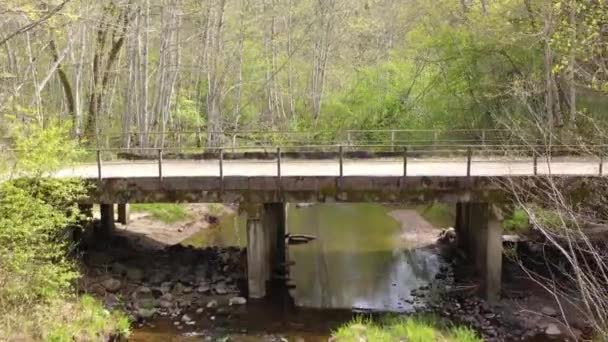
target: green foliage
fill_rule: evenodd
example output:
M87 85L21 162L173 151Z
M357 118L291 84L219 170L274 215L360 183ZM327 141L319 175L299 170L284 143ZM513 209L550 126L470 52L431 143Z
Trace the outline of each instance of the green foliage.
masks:
M458 326L448 326L434 317L406 317L396 316L383 319L379 322L375 322L367 319L357 318L351 322L335 331L332 337L339 342L357 342L363 340L371 342L380 342L399 341L404 340L414 342L426 342L430 341L453 342L481 342L482 340L477 333L469 328Z
M82 151L79 147L77 140L70 138L70 134L71 126L67 124L51 124L49 127L43 128L37 125L14 125L12 135L15 152L13 157L15 161L14 169L15 173L14 176L42 176L57 171L60 167L68 165L83 155Z
M13 134L26 134L12 137L18 150L12 170L14 175L29 176L0 182L0 272L0 340L36 340L53 341L98 340L111 333L123 333L128 331L128 323L122 314L106 312L99 303L88 297L78 299L73 285L79 276L75 262L68 257L69 241L67 227L76 223L80 217L76 203L88 192L82 181L74 179L49 179L41 176L59 168L78 154L73 144L66 139L67 128L56 126L45 130L35 127L26 128L21 127Z
M110 335L121 336L128 336L130 331L130 321L125 315L119 312L109 312L103 308L102 304L97 300L89 296L84 296L78 299L68 302L62 302L53 307L53 312L62 319L56 320L48 320L52 323L43 333L43 338L45 341L60 342L68 342L76 339L87 341L101 340Z
M529 219L528 215L526 211L518 208L514 210L511 216L505 219L503 227L506 232L517 233L524 233L528 231L530 226Z
M142 212L150 214L153 218L169 224L178 222L186 220L190 217L186 207L180 204L166 203L152 203L150 204L135 204L131 205L131 210L134 212Z
M76 220L77 208L68 208L67 204L60 205L60 200L54 200L49 203L44 200L49 185L42 179L32 182L22 182L18 184L7 182L0 185L0 212L4 213L0 220L0 282L3 286L0 295L0 301L9 304L54 299L68 289L71 283L77 276L74 267L65 257L66 244L61 238L64 227ZM74 200L83 194L84 188L79 184L69 181L64 184L52 180L53 191L68 200ZM67 208L71 214L66 216Z

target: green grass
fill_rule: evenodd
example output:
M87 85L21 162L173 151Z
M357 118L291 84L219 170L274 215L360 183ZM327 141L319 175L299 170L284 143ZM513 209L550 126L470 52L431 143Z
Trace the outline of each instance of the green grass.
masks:
M185 206L180 204L154 203L150 204L131 204L131 212L142 212L150 214L153 218L168 224L187 220L190 216Z
M430 342L434 341L445 342L479 342L483 341L476 332L469 328L450 326L444 324L434 317L388 317L377 322L367 319L357 318L334 332L333 337L337 342L357 342L361 341L374 342L406 341L411 342Z
M433 203L429 205L419 205L415 207L415 210L426 220L436 228L446 228L454 226L455 216L453 209L448 204L442 203Z
M105 309L99 301L89 296L84 296L80 298L69 298L59 299L46 303L42 303L25 308L3 308L0 312L0 341L7 341L13 340L34 341L65 342L78 341L100 341L112 336L128 337L130 333L130 322L127 316L118 311L110 312Z
M529 218L526 211L522 209L515 209L510 217L505 220L503 225L505 232L516 233L526 233L529 229Z

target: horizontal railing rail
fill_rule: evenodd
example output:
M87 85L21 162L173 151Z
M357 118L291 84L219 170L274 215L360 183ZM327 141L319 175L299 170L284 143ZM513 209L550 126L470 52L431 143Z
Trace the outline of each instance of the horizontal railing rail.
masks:
M202 151L197 155L184 153L177 148L156 148L148 147L138 149L138 155L128 148L83 148L84 152L96 161L89 160L88 165L95 164L97 173L96 178L100 181L104 179L104 165L108 162L107 158L127 159L136 160L140 158L149 163L158 164L158 178L161 182L165 176L164 165L168 159L203 159L206 164L217 165L217 176L223 179L225 162L237 159L243 162L268 162L277 163L275 176L280 178L284 175L285 165L292 159L314 160L323 159L330 163L335 162L339 177L344 177L345 162L354 159L376 159L389 158L402 161L403 167L402 177L408 177L408 165L419 160L438 158L438 161L453 160L466 161L466 176L471 176L474 172L475 162L509 161L529 164L532 169L529 175L538 175L540 163L551 164L556 157L584 157L586 163L597 166L597 176L603 176L605 154L608 150L608 145L586 145L574 144L547 146L542 144L535 145L513 144L478 145L462 144L446 144L414 146L403 144L356 144L352 145L336 144L311 144L307 145L267 145L261 150L252 151L250 147L238 146L219 147ZM37 149L24 150L4 148L3 153L31 152Z

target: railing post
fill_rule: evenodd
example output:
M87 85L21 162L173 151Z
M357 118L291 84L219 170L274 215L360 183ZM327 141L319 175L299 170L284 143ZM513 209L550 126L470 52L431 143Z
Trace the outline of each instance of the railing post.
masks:
M407 175L408 153L408 148L406 147L404 147L403 152L403 177L406 177Z
M232 151L234 154L236 147L236 139L237 135L235 134L233 134L232 137Z
M604 151L603 146L600 145L599 150L600 157L599 168L599 176L603 176L603 172L604 156Z
M220 148L219 151L219 176L223 184L224 173L223 166L224 153L222 148Z
M158 168L159 180L162 181L163 179L163 169L162 165L163 159L163 152L162 148L160 149L158 149Z
M277 176L280 180L281 176L281 148L279 147L277 147Z
M470 145L467 149L467 177L471 176L471 172L472 154L472 149Z
M438 131L436 130L434 130L433 135L433 145L437 145L438 139Z
M351 131L347 131L347 145L350 146L352 145L352 140Z
M481 132L482 136L481 134L482 146L484 146L485 148L486 142L486 130L484 129L483 128Z
M102 179L102 163L101 152L98 148L98 150L96 150L97 163L98 171L98 181L101 181Z
M537 150L533 150L533 174L536 176L538 173L538 155L536 151Z
M396 133L395 130L392 130L391 133L391 151L394 152L395 150L395 137Z
M201 134L200 135L201 131L199 126L198 128L197 126L195 134L196 144L198 148L200 148L202 147Z
M343 147L341 144L339 147L339 173L340 177L343 177Z

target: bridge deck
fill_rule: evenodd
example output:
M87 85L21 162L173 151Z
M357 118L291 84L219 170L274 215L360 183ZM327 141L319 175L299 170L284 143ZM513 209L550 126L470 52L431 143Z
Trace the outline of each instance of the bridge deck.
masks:
M508 159L479 159L471 161L470 176L523 176L535 174L533 158ZM404 176L404 160L397 158L376 158L374 159L346 159L343 163L343 176L364 176L373 177ZM600 161L592 158L561 157L553 159L549 164L546 160L539 160L536 169L537 174L596 176L601 173ZM467 159L414 159L410 158L407 162L407 176L439 176L452 177L467 176ZM220 175L219 160L163 160L162 165L162 177L216 177ZM281 176L315 177L320 176L340 176L340 163L335 160L285 160L281 161ZM159 176L159 161L118 161L105 163L101 167L102 178L146 178ZM278 175L277 161L245 160L224 160L223 165L223 176L265 177ZM98 178L98 164L85 164L62 170L56 176L67 177Z

